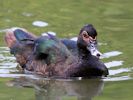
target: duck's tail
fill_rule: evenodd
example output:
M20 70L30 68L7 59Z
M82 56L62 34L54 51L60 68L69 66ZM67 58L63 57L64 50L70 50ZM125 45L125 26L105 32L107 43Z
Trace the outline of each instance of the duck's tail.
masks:
M22 28L9 28L11 29L7 29L5 37L5 41L7 45L10 49L10 53L14 55L16 57L16 61L19 63L22 68L24 68L27 61L29 57L32 52L34 45L34 40L38 37L34 35L26 30Z
M11 28L6 30L5 41L8 47L10 48L17 42L28 41L26 40L31 41L32 41L36 39L38 37L33 34L22 28Z

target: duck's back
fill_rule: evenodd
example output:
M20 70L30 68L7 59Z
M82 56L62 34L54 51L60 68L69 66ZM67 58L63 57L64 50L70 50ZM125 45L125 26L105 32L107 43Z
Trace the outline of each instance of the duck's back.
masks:
M50 37L44 36L46 37L41 37L36 40L36 45L34 53L35 53L36 57L35 57L37 61L38 59L40 63L41 60L42 62L45 61L47 68L48 71L49 69L50 74L48 75L53 76L66 76L63 74L65 74L64 72L70 67L72 66L75 61L76 63L76 59L74 57L64 44L60 43L62 42L60 41L55 37ZM43 56L42 58L42 55L45 55L45 57ZM42 64L43 66L43 63Z
M61 41L70 51L74 56L78 56L78 52L77 41L75 41L68 39L61 39Z

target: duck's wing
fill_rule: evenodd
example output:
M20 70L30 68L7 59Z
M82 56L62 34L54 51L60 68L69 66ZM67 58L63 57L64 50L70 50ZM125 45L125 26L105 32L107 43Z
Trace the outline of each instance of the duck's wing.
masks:
M28 70L29 71L35 72L35 73L44 75L45 76L63 76L65 71L66 70L67 70L69 66L71 66L74 61L75 63L75 60L73 56L65 45L57 38L49 34L46 36L37 37L26 31L21 29L14 29L16 30L11 30L7 31L5 38L6 43L7 45L10 49L11 53L15 56L17 61L20 65L22 67Z
M10 49L11 54L13 54L16 58L17 62L23 67L24 67L27 61L27 59L32 52L33 50L34 45L34 41L36 38L36 36L29 32L24 29L18 28L14 28L16 29L10 28L12 29L8 29L5 36L5 41L7 45Z
M68 49L73 49L77 48L77 41L75 41L68 39L61 39L61 42L65 45L66 45Z
M5 37L5 41L8 47L11 48L14 44L18 43L17 42L21 44L22 43L27 43L32 42L33 44L32 40L33 41L38 37L33 34L22 28L9 28L11 29L7 29Z
M76 55L77 57L78 53L77 41L75 41L68 39L61 39L61 41L71 52L75 57Z
M34 36L31 34L27 32L20 29L16 29L14 32L14 35L17 41L21 43L23 42L27 43L25 42L31 42L35 40Z
M57 37L53 36L52 36L48 34L48 36L42 36L36 39L35 44L34 52L36 56L37 54L37 56L40 55L38 56L43 55L48 55L48 57L53 57L48 60L50 60L54 59L54 63L55 61L56 63L59 58L62 59L66 59L67 56L71 55L70 51L68 49Z
M47 35L49 36L42 36L36 39L35 44L36 44L34 50L34 54L37 62L37 59L40 63L37 68L40 71L38 72L47 73L46 71L49 71L50 74L48 75L55 76L62 76L66 73L64 73L68 68L68 67L72 65L72 64L75 60L74 56L71 53L68 49L58 38L51 36ZM46 70L41 70L43 65L44 65L44 63L46 64L45 69L44 67L42 68ZM37 67L36 66L34 67L33 68ZM35 65L34 63L33 67L34 65Z

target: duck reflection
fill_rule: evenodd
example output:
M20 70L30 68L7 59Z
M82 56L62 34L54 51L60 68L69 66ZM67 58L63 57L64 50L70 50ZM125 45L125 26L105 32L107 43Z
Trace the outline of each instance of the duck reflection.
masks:
M11 81L10 82L10 86L12 83L12 86L30 87L35 89L35 96L36 100L63 100L63 98L70 98L72 97L77 98L73 100L93 100L91 99L99 94L100 94L103 89L104 84L102 80L100 79L85 79L79 80L63 79L43 79L45 78L39 79L30 79L26 77L23 77L15 79Z

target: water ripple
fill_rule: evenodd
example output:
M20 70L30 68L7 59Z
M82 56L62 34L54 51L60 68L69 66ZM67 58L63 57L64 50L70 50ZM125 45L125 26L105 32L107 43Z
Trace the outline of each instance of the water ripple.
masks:
M110 77L111 75L115 75L126 72L129 72L132 71L128 68L118 68L120 69L110 70L109 69L109 73Z
M121 54L123 53L119 51L109 51L111 52L103 53L103 56L102 54L101 59L106 58L108 58L120 55Z
M121 76L119 77L109 77L102 80L106 81L121 81L133 79L129 76Z
M110 68L123 65L123 62L125 61L113 61L109 62L105 63L105 65L108 67L106 68Z
M31 24L34 26L40 27L44 27L48 26L48 23L41 21L35 21Z

